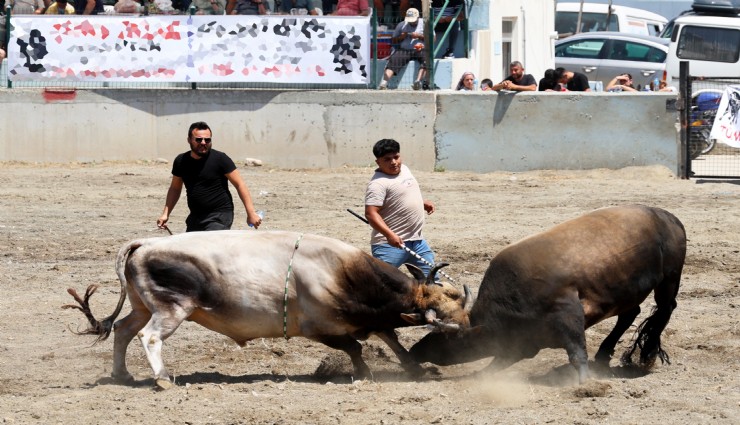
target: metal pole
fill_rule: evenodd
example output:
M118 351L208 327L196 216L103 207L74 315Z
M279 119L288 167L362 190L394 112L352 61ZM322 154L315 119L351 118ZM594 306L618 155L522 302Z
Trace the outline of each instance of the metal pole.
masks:
M431 267L436 266L427 260L422 257L417 253L404 245L403 248L406 252L410 254L425 264ZM348 208L347 211L359 219L367 224L369 224L368 220L364 217L355 212L351 209ZM454 283L456 283L456 281L444 272L441 269L436 272L442 275L449 280Z

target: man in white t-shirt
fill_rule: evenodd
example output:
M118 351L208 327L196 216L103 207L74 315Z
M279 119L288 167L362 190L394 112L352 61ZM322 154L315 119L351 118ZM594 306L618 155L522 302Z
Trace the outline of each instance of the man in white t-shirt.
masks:
M431 266L419 260L405 250L404 246L415 252L430 264L434 264L434 253L423 238L422 231L426 214L432 214L435 210L434 203L423 199L419 185L407 166L402 164L399 143L392 139L382 139L375 144L373 151L378 167L367 187L365 198L365 216L373 229L371 236L371 247L373 256L397 267L405 263L414 264L426 274L430 272Z

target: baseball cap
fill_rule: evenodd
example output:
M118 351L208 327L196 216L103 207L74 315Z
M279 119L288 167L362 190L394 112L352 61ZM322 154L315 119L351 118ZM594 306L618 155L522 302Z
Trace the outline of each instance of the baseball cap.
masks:
M418 20L419 16L419 11L415 8L409 8L406 13L405 22L410 23L414 23Z

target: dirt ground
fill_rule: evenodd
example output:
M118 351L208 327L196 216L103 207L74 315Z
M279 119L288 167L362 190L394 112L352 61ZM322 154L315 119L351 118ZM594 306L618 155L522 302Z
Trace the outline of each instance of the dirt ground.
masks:
M672 364L658 364L650 373L627 373L614 359L611 372L580 386L563 350L547 350L490 378L477 373L489 360L448 367L424 366L430 370L421 380L409 380L388 348L375 337L365 342L365 357L374 373L374 380L352 381L346 355L302 338L254 340L242 349L227 338L187 322L164 344L163 357L177 384L168 391L154 391L151 371L138 340L131 343L128 354L129 368L138 381L132 386L111 382L112 339L93 346L93 337L74 335L69 329L83 329L87 323L78 311L59 308L73 299L65 292L69 286L81 291L93 283L102 285L91 304L98 319L112 313L121 289L114 273L114 258L121 245L132 238L167 236L155 227L169 181L170 164L141 162L49 165L4 163L0 165L0 423L128 424L151 423L204 424L455 424L738 423L740 419L739 329L740 287L740 186L737 181L679 181L661 166L613 170L476 174L457 172L415 172L426 197L434 201L439 211L429 217L425 232L440 261L450 262L447 273L476 291L490 258L509 243L599 207L639 203L665 208L684 221L690 244L677 308L662 339ZM364 190L372 168L306 171L239 167L255 198L256 208L267 211L262 230L287 229L333 236L368 251L369 228L345 211L348 207L362 212ZM587 330L589 352L592 356L614 322L613 318ZM171 218L172 231L183 232L187 209L183 198ZM426 333L418 327L400 330L402 343L409 347ZM632 336L632 329L618 345L618 356L626 348ZM238 209L235 228L245 228L245 213ZM653 303L649 298L643 305L642 320Z

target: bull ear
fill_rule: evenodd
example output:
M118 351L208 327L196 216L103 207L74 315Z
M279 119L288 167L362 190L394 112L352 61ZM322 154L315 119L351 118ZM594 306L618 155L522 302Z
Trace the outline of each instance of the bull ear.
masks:
M422 319L422 315L418 313L401 313L401 318L407 322L413 325L424 325L425 321Z
M431 284L436 284L435 280L436 274L438 270L449 265L449 263L441 262L435 265L431 270L429 274L426 278L426 284L430 285Z
M407 263L403 264L406 266L408 270L414 278L418 281L424 281L426 277L421 269L411 264Z

